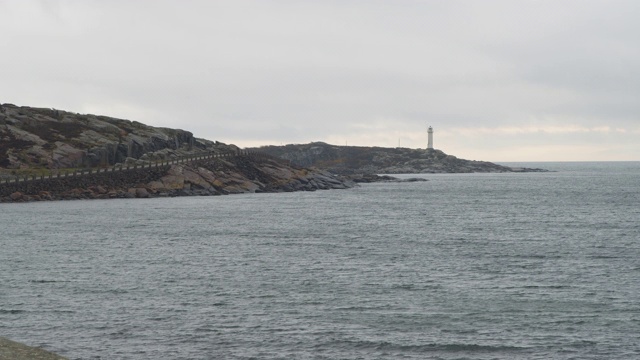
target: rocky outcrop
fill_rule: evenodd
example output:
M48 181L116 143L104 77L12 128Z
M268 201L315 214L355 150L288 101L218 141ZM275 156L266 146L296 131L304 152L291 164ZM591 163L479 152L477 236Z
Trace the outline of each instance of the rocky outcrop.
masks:
M144 198L166 196L208 195L292 191L312 191L322 189L342 189L354 186L355 182L334 175L326 171L300 167L278 159L242 151L236 146L196 138L188 131L147 126L138 122L95 115L84 115L53 109L25 107L2 103L0 107L0 202L19 202L40 200L131 198Z
M203 151L216 150L221 152L236 151L236 147L196 138L189 131L148 126L138 122L103 116L78 114L54 109L26 107L20 107L10 104L0 104L0 168L13 169L38 168L51 169L105 166L121 163L132 163L138 160L159 160Z
M67 358L58 355L37 347L32 347L0 337L0 359L15 360L66 360Z
M403 179L387 175L367 174L355 174L351 175L344 176L348 179L356 183L363 183L386 182L423 182L428 180L423 178L415 177Z
M51 200L137 198L187 196L204 196L249 193L272 192L309 191L332 189L346 189L356 185L354 181L337 176L325 171L309 169L289 165L280 161L263 157L241 156L196 161L184 164L174 164L161 167L139 168L117 172L104 172L78 177L46 179L18 183L0 184L0 202L21 202Z
M541 169L513 168L483 161L474 161L461 159L438 150L427 149L392 148L370 147L337 146L319 142L309 144L278 146L266 146L255 149L289 161L299 166L313 166L339 174L400 174L423 173L463 173L486 172L515 172L546 171Z

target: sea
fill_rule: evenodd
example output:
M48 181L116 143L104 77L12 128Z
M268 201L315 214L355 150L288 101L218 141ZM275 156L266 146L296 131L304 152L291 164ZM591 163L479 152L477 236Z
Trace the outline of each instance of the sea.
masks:
M454 174L401 175L426 177L427 182L373 183L346 190L197 197L43 202L0 205L0 336L52 351L71 359L640 359L640 162L507 164L550 169L541 173Z

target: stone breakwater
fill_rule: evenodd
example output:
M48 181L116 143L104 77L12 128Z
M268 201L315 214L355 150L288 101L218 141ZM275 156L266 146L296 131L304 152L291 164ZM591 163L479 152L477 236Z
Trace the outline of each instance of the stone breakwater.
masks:
M354 182L323 171L292 166L272 158L259 156L239 155L226 158L210 158L175 164L132 169L125 171L90 173L80 176L34 180L0 184L0 202L21 202L51 200L133 198L224 195L228 194L272 192L309 191L328 189L345 189L355 186Z

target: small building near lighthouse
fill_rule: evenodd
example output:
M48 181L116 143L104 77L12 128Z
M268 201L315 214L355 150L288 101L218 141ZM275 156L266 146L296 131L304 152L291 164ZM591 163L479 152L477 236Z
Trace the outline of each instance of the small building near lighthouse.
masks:
M433 150L433 128L430 126L429 125L428 132L428 142L427 149L429 149Z

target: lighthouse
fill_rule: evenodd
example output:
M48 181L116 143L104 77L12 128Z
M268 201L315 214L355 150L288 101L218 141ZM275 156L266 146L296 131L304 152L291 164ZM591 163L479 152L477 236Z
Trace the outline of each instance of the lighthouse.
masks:
M428 132L428 144L427 149L429 149L433 150L433 128L430 126L429 125Z

